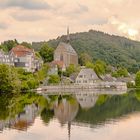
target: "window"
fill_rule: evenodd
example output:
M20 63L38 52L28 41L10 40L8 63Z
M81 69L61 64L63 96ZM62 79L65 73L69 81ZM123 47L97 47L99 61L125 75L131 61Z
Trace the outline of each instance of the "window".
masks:
M83 80L83 83L87 83L87 80Z
M83 75L79 75L79 78L83 78Z

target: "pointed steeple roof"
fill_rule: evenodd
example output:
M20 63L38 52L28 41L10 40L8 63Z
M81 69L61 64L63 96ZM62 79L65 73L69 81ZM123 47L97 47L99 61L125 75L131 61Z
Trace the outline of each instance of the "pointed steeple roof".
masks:
M69 29L69 25L67 28L67 43L71 42L70 41Z

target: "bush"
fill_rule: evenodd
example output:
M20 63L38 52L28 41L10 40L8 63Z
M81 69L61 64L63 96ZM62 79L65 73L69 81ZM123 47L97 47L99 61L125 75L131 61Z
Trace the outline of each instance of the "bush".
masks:
M135 81L136 87L140 88L140 71L136 73L136 76Z
M48 83L51 84L56 84L60 83L60 77L57 75L50 75L49 78Z

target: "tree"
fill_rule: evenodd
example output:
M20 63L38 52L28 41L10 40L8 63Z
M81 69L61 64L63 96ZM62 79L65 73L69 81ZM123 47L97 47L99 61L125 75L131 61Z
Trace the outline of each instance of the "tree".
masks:
M33 46L29 43L27 42L23 42L20 44L28 48L31 48Z
M1 44L4 48L7 48L4 50L9 51L14 47L19 44L16 39L15 40L11 40L5 41Z
M136 87L140 87L140 72L139 70L136 74L136 75L135 81Z
M63 74L63 75L68 77L72 74L79 71L79 68L74 65L75 64L70 64L66 69L65 73L64 71Z
M105 62L100 60L97 60L94 66L94 69L97 75L100 76L98 75L103 75L107 72L106 71L107 66Z
M49 84L58 84L60 81L60 77L57 75L50 75L49 77L49 81L48 79Z
M46 44L44 44L41 48L40 52L39 52L45 63L46 62L50 62L54 59L53 58L54 49L50 47Z
M92 68L94 71L94 64L91 62L87 62L86 65L87 68Z
M128 72L126 68L119 68L118 70L112 73L112 76L117 78L118 77L127 77L128 76Z
M119 68L117 72L120 77L122 76L123 77L127 77L128 76L128 72L126 68Z
M92 58L89 54L85 53L81 53L79 59L79 61L80 65L85 66L87 62L92 62Z
M15 68L8 66L9 65L0 64L0 92L6 92L19 91L20 89L20 81L19 81L17 72L16 72Z

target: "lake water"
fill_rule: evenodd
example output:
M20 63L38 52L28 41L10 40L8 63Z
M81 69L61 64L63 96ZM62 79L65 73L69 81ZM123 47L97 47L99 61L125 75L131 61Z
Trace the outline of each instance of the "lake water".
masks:
M9 97L1 96L0 99L0 140L94 140L140 140L140 92L138 91L117 95L105 94L101 95L88 93L74 94L66 94L60 95L62 94L47 95L47 94L39 96L40 95L30 93L22 95L17 96L13 98Z

